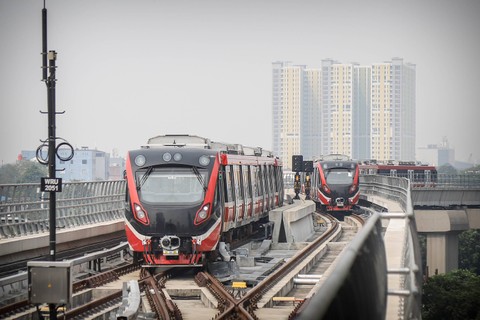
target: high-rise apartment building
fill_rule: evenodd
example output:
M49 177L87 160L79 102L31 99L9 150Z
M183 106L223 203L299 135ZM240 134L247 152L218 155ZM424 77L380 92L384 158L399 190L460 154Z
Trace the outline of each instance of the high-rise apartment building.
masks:
M342 64L329 60L322 60L322 73L324 81L322 84L324 98L323 96L322 115L323 115L322 124L322 130L323 142L321 148L322 154L339 154L352 155L353 141L353 76L354 64Z
M292 65L288 62L273 62L273 150L282 160L287 168L291 168L291 156L297 154L302 154L305 159L312 159L317 156L335 153L345 154L355 159L400 160L415 160L415 66L411 64L404 64L402 58L393 58L391 62L380 63L362 67L357 63L343 64L330 59L323 60L320 70L304 66Z
M371 151L371 158L382 160L415 160L415 66L411 64L404 64L402 59L398 58L394 58L391 62L381 63L372 65L371 78Z
M273 153L278 156L287 167L291 169L292 155L301 153L300 141L301 131L302 102L303 72L305 66L292 65L288 62L278 62L273 64Z

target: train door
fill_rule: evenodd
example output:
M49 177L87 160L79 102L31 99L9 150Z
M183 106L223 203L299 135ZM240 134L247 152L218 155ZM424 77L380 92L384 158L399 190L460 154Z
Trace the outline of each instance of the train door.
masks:
M256 215L260 214L260 205L259 190L257 174L257 167L255 166L250 166L250 176L252 184L252 191L253 209L252 214L256 216Z
M261 165L260 164L257 168L257 178L259 189L260 204L261 208L261 212L267 211L266 210L266 193L264 181L263 169Z
M410 181L410 183L412 183L416 180L415 177L414 170L409 169L408 171L407 169L407 177Z
M233 227L233 223L235 216L235 197L233 183L233 166L229 165L230 166L225 166L225 176L224 180L225 190L225 208L224 229L225 231Z
M284 193L283 176L282 167L278 166L275 166L274 168L275 172L276 182L278 194L278 206L279 206L283 205Z
M314 168L312 176L311 187L311 196L312 200L316 200L317 199L317 195L318 181L319 181L317 164L315 162L314 164Z
M265 206L265 210L268 211L271 209L270 204L270 196L271 198L270 186L268 176L268 169L267 165L264 165L262 169L263 169L263 178L264 186Z
M431 181L431 170L424 170L424 177L425 185L430 185Z
M243 170L243 178L244 184L243 182L245 196L244 197L246 206L245 211L246 219L251 219L253 210L253 202L252 189L250 175L250 166L244 165L242 166Z
M270 210L271 210L275 207L274 202L275 204L275 188L273 178L273 174L272 169L273 169L271 165L268 165L267 168L267 178L269 182L270 198Z
M233 165L234 179L235 201L235 211L236 213L235 218L235 222L237 225L243 220L244 210L244 205L243 194L242 185L243 183L241 177L240 171L240 167L237 165Z

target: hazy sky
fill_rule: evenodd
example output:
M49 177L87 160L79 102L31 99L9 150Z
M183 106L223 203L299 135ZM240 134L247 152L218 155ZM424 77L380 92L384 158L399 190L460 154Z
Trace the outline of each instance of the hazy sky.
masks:
M319 68L322 59L331 58L343 63L356 62L367 65L399 57L416 65L417 87L417 147L440 142L447 135L451 147L455 147L457 160L480 161L480 0L378 0L293 1L271 0L214 1L150 0L47 0L48 18L48 49L57 51L57 111L67 111L57 117L57 136L67 139L75 147L87 146L111 153L115 147L123 157L127 150L137 148L154 135L169 133L188 133L208 137L214 140L271 148L271 130L272 62L282 60ZM41 18L42 0L0 0L0 162L12 163L21 150L34 150L48 134L47 117L38 111L47 109L47 89L41 78Z

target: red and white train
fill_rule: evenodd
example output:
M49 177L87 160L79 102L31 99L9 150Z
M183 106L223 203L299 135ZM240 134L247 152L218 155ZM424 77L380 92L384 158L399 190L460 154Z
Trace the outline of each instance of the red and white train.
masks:
M208 139L189 135L163 135L149 139L147 146L128 152L126 163L126 178L127 182L125 220L125 230L130 247L137 258L143 258L144 263L153 266L200 266L218 259L226 259L221 250L223 242L227 244L241 237L252 233L268 220L268 211L282 205L284 195L282 165L271 153L264 150L213 142Z
M370 161L365 161L359 165L361 175L378 175L408 178L413 187L429 186L433 186L436 184L438 175L436 167L432 165L424 164L411 161L384 161L368 160Z
M314 171L311 180L312 189L311 196L321 211L331 212L340 217L340 212L351 212L354 206L358 204L360 195L359 180L359 167L357 162L350 159L346 156L337 154L333 154L314 161L313 165Z

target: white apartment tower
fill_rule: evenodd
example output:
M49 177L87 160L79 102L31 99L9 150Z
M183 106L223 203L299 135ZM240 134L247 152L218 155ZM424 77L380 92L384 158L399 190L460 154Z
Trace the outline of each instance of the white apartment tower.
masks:
M323 155L332 154L344 154L352 157L353 145L353 100L353 94L354 64L341 64L329 59L322 61L322 77L323 81L322 86L323 99L322 110L322 142L321 151Z
M302 101L303 73L305 66L292 65L288 62L275 62L273 65L273 95L272 99L273 111L273 151L281 160L286 168L292 168L292 155L301 154L301 119L302 115L301 111Z
M371 68L371 117L370 121L371 127L371 158L379 160L415 160L415 65L409 64L404 64L402 59L398 58L394 58L391 62L373 64Z
M301 65L292 65L288 62L273 62L273 95L272 99L273 139L273 151L283 162L286 168L291 168L291 155L302 154L305 160L313 159L317 156L335 153L345 154L355 159L400 160L415 160L415 65L404 64L402 58L393 58L391 62L380 63L366 66L361 66L355 63L343 64L330 59L322 60L321 69L307 68Z

